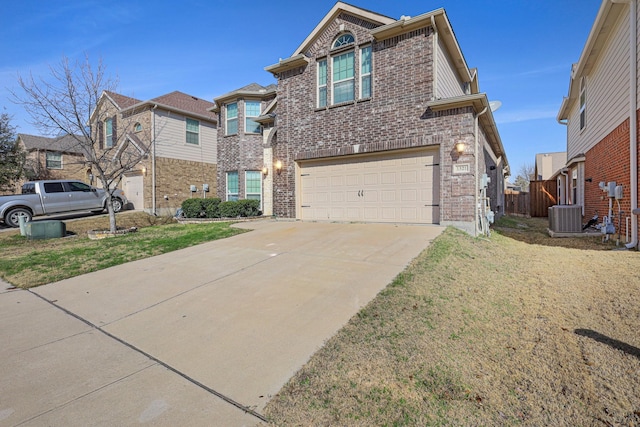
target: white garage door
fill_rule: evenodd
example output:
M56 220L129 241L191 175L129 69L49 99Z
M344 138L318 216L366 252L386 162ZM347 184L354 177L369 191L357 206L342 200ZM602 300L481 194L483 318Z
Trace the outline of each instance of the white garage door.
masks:
M301 197L298 205L301 219L306 220L358 221L373 222L424 223L439 223L439 152L437 148L370 155L300 163L300 170Z

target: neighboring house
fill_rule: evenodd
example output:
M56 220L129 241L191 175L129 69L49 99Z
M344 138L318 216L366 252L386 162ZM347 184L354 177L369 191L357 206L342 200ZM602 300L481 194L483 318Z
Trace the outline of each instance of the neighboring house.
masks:
M567 156L567 152L555 152L551 153L540 153L536 154L534 177L533 179L537 181L545 181L551 179L560 170L565 167Z
M126 150L135 150L146 155L143 160L126 172L122 181L122 188L135 209L157 214L174 214L183 201L191 197L216 197L217 120L210 110L214 103L177 91L145 101L105 91L98 103L98 107L92 116L93 127L98 133L98 139L102 149L114 149L114 155Z
M258 188L256 177L262 168L262 201L264 214L306 220L414 223L454 225L476 235L479 231L478 217L484 216L485 205L500 216L504 210L504 179L509 167L486 94L479 92L477 71L468 68L444 9L439 9L413 18L404 16L397 20L338 1L291 56L265 68L277 78L277 88L251 85L217 98L214 111L219 112L219 193L229 200L255 197ZM262 124L262 139L256 123Z
M626 232L626 218L630 218L631 247L637 245L638 216L631 213L638 207L638 161L639 149L637 137L638 81L638 42L639 38L638 11L638 0L623 2L603 1L578 62L572 66L568 97L564 98L557 117L558 121L567 127L567 171L558 175L558 187L564 190L561 195L561 203L583 205L583 216L590 219L597 211L601 219L609 212L609 196L600 187L600 183L614 182L623 188L622 197L619 201L622 218L617 218L618 207L616 202L614 213L616 226L621 225L623 236Z
M18 184L18 191L24 181L31 179L77 179L88 182L90 171L86 164L84 155L79 148L76 139L69 135L53 138L23 134L18 134L17 140L27 153L25 168L26 179Z

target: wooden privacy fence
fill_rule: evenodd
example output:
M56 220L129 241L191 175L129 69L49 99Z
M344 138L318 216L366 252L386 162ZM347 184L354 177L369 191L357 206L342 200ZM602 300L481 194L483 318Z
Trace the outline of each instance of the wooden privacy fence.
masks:
M548 217L548 208L557 204L557 190L555 181L530 181L529 193L510 190L505 190L505 213L509 215L539 217Z

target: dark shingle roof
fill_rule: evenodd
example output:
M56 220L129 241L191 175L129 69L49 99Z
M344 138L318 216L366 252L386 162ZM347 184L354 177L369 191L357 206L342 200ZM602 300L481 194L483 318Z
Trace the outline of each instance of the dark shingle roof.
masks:
M116 103L116 107L121 109L125 109L141 102L140 100L113 92L109 91L104 91L104 93L112 99Z
M83 153L80 147L78 139L83 140L82 136L65 135L60 137L53 138L24 134L18 134L19 139L22 141L27 151L44 150L70 153L77 154L83 154Z
M208 110L216 104L178 91L175 91L152 99L149 102L161 104L161 105L171 107L186 112L196 114L200 116L210 117L211 119L215 119L215 116Z

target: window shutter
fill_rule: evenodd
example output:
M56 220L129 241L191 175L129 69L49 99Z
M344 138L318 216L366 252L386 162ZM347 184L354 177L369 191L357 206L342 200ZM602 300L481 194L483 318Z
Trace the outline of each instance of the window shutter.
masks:
M112 120L112 145L114 148L117 144L118 139L117 134L117 116L114 116Z
M98 131L97 129L98 137L98 145L100 150L104 150L104 127L102 122L98 120Z

